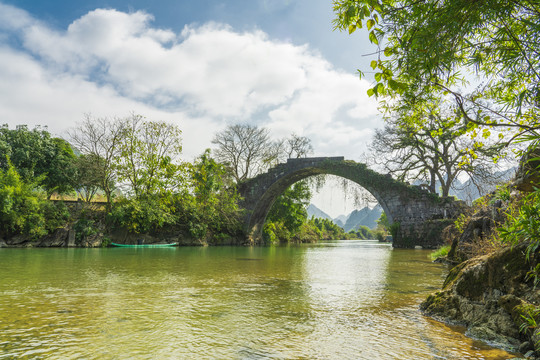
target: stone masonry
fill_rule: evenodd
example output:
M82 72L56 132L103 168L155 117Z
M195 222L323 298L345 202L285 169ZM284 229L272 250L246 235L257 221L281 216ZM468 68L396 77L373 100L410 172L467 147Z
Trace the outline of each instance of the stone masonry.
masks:
M441 231L455 219L463 210L466 205L461 201L456 201L452 198L442 198L419 188L394 180L390 175L383 175L371 170L364 164L346 160L342 157L319 157L311 158L288 159L286 163L279 164L267 172L245 182L239 184L239 191L243 198L242 207L246 210L244 223L247 236L250 242L255 244L262 242L262 229L265 219L275 200L283 191L296 182L311 176L321 174L330 174L339 176L355 182L367 190L375 197L386 213L390 223L394 225L394 237L393 246L397 248L410 248L416 246L421 246L425 248L435 248L441 245Z

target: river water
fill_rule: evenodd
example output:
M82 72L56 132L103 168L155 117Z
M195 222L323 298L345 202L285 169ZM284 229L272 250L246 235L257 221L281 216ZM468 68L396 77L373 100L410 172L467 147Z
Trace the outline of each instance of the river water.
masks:
M370 241L337 241L307 246L269 247L251 247L60 249L0 249L0 359L509 359L510 354L464 336L459 328L452 328L423 316L418 309L419 303L431 292L439 289L448 270L445 266L430 262L428 250L394 250L388 245Z

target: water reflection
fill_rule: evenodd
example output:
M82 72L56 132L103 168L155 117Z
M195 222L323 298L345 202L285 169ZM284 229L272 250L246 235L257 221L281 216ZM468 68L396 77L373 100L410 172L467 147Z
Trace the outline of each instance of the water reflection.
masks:
M0 249L0 358L95 359L222 359L305 359L434 359L506 359L508 354L465 338L460 332L423 317L417 310L418 304L432 288L440 286L446 269L429 262L426 251L398 251L378 243L347 241L314 246L254 248L220 247L216 248L126 249Z

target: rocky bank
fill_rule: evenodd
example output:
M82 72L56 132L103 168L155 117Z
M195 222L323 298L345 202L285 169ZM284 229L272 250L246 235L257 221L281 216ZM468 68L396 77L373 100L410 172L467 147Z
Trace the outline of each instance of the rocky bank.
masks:
M482 206L477 206L475 213L465 215L459 231L456 226L445 229L447 240L451 245L447 260L456 265L449 273L440 291L429 296L421 305L421 309L428 315L444 322L467 326L467 335L511 351L518 351L528 359L540 359L540 255L538 249L528 254L526 242L512 246L496 241L497 229L505 220L506 215L518 201L525 192L531 191L538 186L539 174L527 161L531 155L527 154L522 160L511 191L509 187L505 192L493 193L485 198Z
M527 259L525 244L520 246L504 248L492 254L473 258L458 265L451 270L443 285L442 290L431 295L421 304L421 309L428 315L443 321L467 326L467 335L500 347L532 356L534 351L540 354L540 343L535 344L536 338L540 339L538 331L532 333L527 330L523 331L522 326L527 326L524 318L540 303L540 288L535 286L534 277L529 276L530 269L538 264L538 253L533 254Z

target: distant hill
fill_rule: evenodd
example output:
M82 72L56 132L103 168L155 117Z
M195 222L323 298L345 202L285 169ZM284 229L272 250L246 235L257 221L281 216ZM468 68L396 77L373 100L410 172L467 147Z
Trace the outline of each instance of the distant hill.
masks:
M355 210L351 212L347 219L346 223L341 227L347 232L351 230L357 230L361 226L366 226L371 229L376 227L377 223L375 222L379 219L382 212L382 206L378 205L371 209L368 207L359 210Z
M468 202L469 203L481 196L480 192L474 183L469 179L462 184L458 182L455 186L458 190L451 190L449 194L454 195L460 199ZM501 183L506 182L510 180L515 177L517 167L513 167L504 171L495 172L496 179L493 184L489 184L481 183L480 185L484 192L488 192L492 191L496 189L496 183Z
M332 217L313 204L310 204L307 208L308 218L312 217L331 220L346 231L355 230L362 226L366 226L370 228L376 227L376 221L379 219L383 209L378 205L371 209L368 207L358 210L354 210L348 215L341 215L336 218L332 219Z
M334 223L343 228L347 220L350 215L350 214L348 215L340 215L337 217L333 219Z
M496 189L496 185L511 180L515 175L516 167L513 167L506 170L497 172L494 175L493 181L489 183L481 182L481 181L476 184L469 179L462 184L457 178L452 189L450 189L449 195L455 196L460 199L470 203L474 200ZM419 185L425 182L421 181L415 181L412 185ZM438 181L435 188L440 189L440 183ZM479 191L477 185L484 191L481 195Z
M315 218L319 218L333 220L331 216L326 213L313 204L310 204L307 208L308 218L315 217Z

